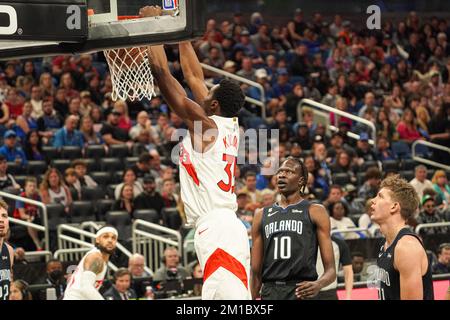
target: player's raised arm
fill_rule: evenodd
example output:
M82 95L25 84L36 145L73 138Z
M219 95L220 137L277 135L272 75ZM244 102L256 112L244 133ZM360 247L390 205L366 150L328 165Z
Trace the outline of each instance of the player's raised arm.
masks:
M263 240L261 232L261 226L263 211L263 209L257 209L255 212L253 221L252 226L252 239L251 262L251 276L250 281L252 297L254 299L260 297L260 291L262 283L262 275L261 275L263 260L264 251L263 250Z
M298 298L311 298L317 295L322 288L332 283L336 279L336 274L333 250L330 233L330 222L329 217L323 205L313 204L310 207L310 213L312 221L314 222L317 228L317 238L324 269L324 273L318 280L310 282L306 281L299 284L296 290L296 294Z
M96 276L101 273L104 267L104 261L102 257L101 253L90 253L86 258L84 262L84 270L81 276L81 291L87 300L104 300L100 293L95 289Z
M418 239L410 236L406 236L399 240L395 249L394 260L394 265L400 274L400 296L401 300L423 300L422 265L423 257L425 253Z
M194 96L195 101L198 103L203 103L209 92L205 84L204 76L203 71L197 56L192 46L191 42L181 42L179 45L181 66L183 73L185 79Z
M190 131L193 132L195 121L202 121L202 132L212 128L216 128L214 121L208 118L203 108L198 104L188 98L184 89L171 74L169 69L166 55L163 46L153 46L148 48L152 61L152 68L153 74L157 82L159 88L164 98L174 112L182 118L186 123Z

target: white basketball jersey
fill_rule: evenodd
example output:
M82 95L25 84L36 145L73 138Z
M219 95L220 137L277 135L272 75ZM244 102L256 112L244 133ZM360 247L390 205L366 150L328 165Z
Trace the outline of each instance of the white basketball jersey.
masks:
M102 252L97 248L93 248L89 250L79 263L75 271L72 275L70 279L64 294L64 299L77 299L84 300L83 293L81 290L81 276L84 271L84 262L86 258L89 254L97 252L100 253ZM96 275L95 288L98 291L103 283L107 270L107 265L105 262L103 268L100 274Z
M193 225L199 217L206 215L215 210L227 209L235 212L237 208L236 196L234 191L235 179L235 171L238 154L239 140L239 127L237 118L229 118L217 116L211 116L218 128L218 136L212 147L204 153L200 153L193 150L190 133L187 134L180 145L180 175L181 197L183 202L188 223Z

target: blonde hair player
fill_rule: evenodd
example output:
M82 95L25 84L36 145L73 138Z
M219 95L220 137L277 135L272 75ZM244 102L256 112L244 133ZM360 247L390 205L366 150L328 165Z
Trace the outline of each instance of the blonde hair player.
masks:
M115 228L107 226L99 230L96 234L96 240L95 247L93 248L83 257L72 276L66 289L63 300L104 300L102 296L98 291L102 284L107 271L107 264L111 255L115 252L118 237L118 233Z
M149 46L149 55L152 61L152 71L161 92L168 104L177 115L185 121L189 132L180 144L180 177L181 195L184 205L188 223L194 225L196 229L194 241L198 259L204 272L204 282L201 299L250 299L249 283L250 261L250 250L246 229L236 215L237 203L234 191L236 162L238 154L239 138L239 126L237 116L244 103L244 95L238 84L227 79L223 80L209 91L206 87L200 63L190 43L182 43L180 47L181 64L184 76L195 97L195 102L188 98L184 89L170 73L163 46ZM141 16L151 15L156 9L150 7L145 7L140 12Z
M434 300L431 270L426 252L420 239L407 225L407 221L413 216L419 205L419 199L417 193L412 185L398 175L392 175L382 181L378 195L372 200L371 211L371 219L379 225L381 232L386 239L380 250L377 261L378 270L375 275L379 288L379 296L380 300Z

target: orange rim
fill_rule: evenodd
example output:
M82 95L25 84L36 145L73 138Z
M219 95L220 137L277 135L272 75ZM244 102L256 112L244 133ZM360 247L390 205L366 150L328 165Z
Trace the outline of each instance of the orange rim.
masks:
M119 21L124 20L138 19L141 17L138 15L127 15L123 16L118 16L118 19Z

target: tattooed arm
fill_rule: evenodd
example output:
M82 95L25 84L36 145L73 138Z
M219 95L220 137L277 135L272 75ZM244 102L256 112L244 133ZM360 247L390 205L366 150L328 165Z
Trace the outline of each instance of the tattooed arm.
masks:
M100 253L90 253L86 258L83 265L84 271L81 276L81 290L86 300L104 300L100 294L95 287L96 276L101 273L104 267L104 261Z

